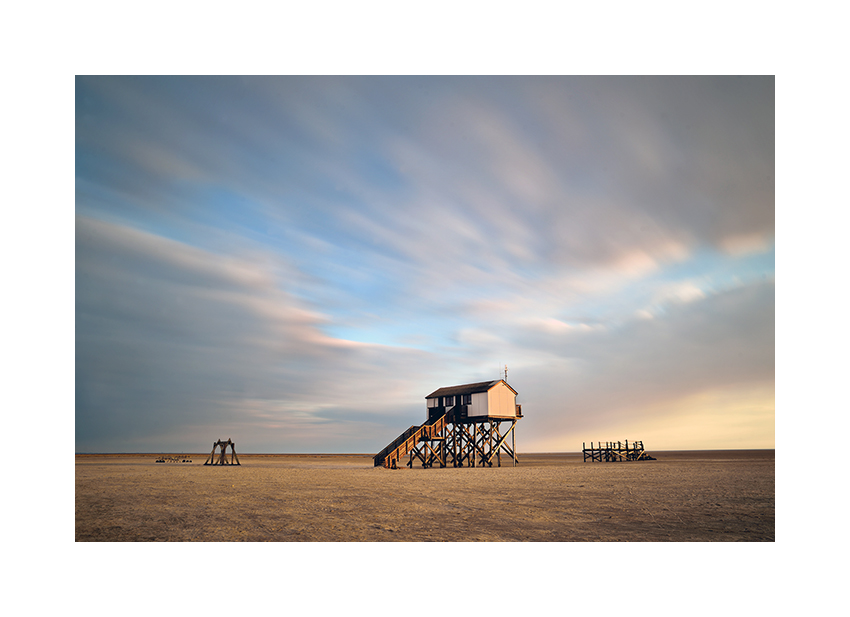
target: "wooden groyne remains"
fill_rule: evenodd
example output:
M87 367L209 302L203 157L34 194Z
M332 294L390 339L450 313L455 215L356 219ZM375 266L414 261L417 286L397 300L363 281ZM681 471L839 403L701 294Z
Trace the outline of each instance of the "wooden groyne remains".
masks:
M583 451L584 462L614 462L625 461L656 460L646 452L642 441L634 441L630 444L628 440L624 442L618 442L598 442L595 448L592 441L589 449L583 441Z
M162 454L154 461L157 463L191 463L192 461L189 455L181 455L180 457L174 456L167 456Z

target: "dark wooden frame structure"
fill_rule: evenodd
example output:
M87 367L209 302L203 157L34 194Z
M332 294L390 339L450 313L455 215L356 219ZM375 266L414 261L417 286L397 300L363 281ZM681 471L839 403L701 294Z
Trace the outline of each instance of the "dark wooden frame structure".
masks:
M374 465L397 470L401 457L410 456L405 464L412 468L415 460L421 462L423 468L433 467L436 462L443 469L449 465L453 467L492 467L494 462L501 468L503 451L511 459L514 467L518 462L515 446L515 425L522 416L520 405L516 405L517 417L503 418L489 416L467 417L467 405L457 405L447 410L443 407L429 408L429 420L421 426L412 426L380 452L373 457ZM510 445L506 442L510 436Z
M219 440L213 443L212 452L204 464L205 465L237 465L241 466L235 451L235 445L229 437L227 441ZM230 447L231 451L230 461L228 462L226 458L226 451L228 446ZM216 448L221 447L220 457L216 458Z
M606 442L604 446L600 441L595 448L592 441L589 449L583 442L583 458L584 462L613 462L647 460L656 460L646 452L642 441L633 441L630 445L627 439L625 445L621 442Z

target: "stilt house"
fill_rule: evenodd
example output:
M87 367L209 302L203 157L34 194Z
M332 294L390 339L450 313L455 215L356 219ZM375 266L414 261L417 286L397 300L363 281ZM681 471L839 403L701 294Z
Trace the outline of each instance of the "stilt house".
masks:
M412 426L374 457L374 465L397 469L398 462L404 455L409 455L408 467L412 467L414 459L421 461L423 467L432 467L435 462L441 467L492 466L494 461L501 467L501 453L506 453L517 464L514 427L522 415L521 406L516 404L517 393L504 379L441 388L426 396L427 420L421 426ZM506 430L501 426L508 423Z

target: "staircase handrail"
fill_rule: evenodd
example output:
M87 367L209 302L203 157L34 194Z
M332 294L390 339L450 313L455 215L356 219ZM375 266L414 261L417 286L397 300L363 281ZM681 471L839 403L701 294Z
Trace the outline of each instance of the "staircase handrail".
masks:
M376 465L380 463L377 462L377 458L384 458L393 450L402 443L413 433L420 427L413 425L407 429L386 447L372 458L376 460Z

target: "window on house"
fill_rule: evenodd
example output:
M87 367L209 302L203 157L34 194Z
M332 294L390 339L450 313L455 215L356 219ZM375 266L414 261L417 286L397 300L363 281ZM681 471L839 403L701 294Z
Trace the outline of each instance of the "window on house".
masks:
M446 397L445 398L445 406L450 406L454 405L454 397L452 396L448 396Z
M463 399L462 404L467 405L471 405L472 403L472 395L470 394L465 394L464 396L463 394Z

